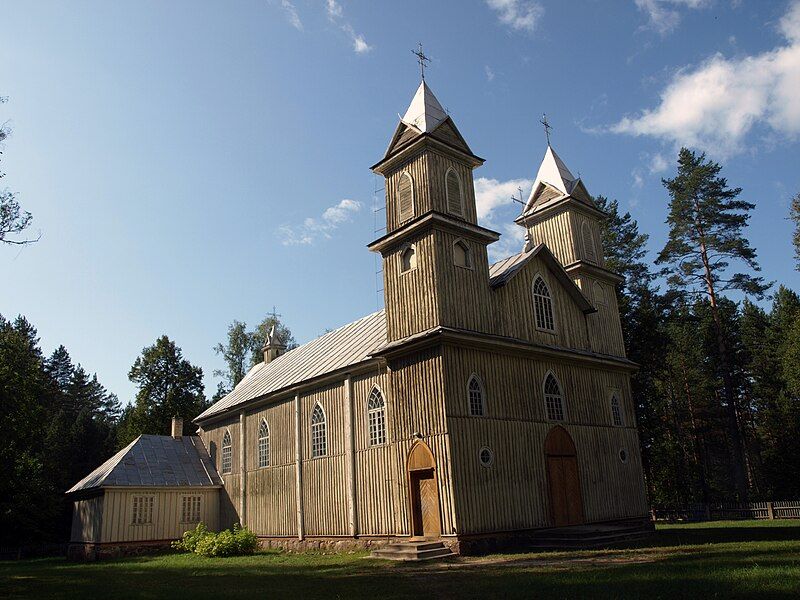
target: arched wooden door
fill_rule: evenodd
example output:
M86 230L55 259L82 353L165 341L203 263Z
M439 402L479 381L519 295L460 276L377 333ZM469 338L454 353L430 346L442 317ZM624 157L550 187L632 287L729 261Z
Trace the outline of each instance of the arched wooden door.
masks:
M407 470L410 495L411 521L411 532L413 537L438 538L441 534L441 524L437 478L434 458L428 446L423 442L419 441L414 444L409 454L407 462Z
M555 526L563 526L579 524L584 522L582 501L578 468L575 446L571 436L563 427L557 426L550 431L545 441L545 452L552 519Z

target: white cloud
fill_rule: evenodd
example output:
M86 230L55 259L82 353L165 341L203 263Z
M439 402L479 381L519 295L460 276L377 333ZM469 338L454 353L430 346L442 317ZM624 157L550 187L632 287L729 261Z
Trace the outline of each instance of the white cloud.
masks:
M490 263L492 263L522 251L525 240L526 229L514 223L507 223L503 225L500 240L488 246L488 256Z
M495 77L495 74L491 68L487 65L486 64L484 68L486 77L489 82L493 81Z
M519 187L523 190L524 196L521 201L526 201L533 183L531 179L515 179L501 182L496 179L480 177L474 181L475 194L478 219L488 223L492 222L494 211L499 207L513 203L512 196L519 196Z
M351 221L354 214L361 209L361 202L349 199L343 199L336 205L326 208L319 219L309 217L305 219L301 225L282 225L277 229L283 245L310 245L320 239L331 239L333 231L343 224Z
M303 31L303 25L296 8L292 2L288 0L281 0L281 6L285 13L291 25L300 31Z
M544 8L537 0L486 0L487 5L498 13L498 17L501 23L508 26L513 30L518 31L526 31L531 32L535 30L538 22L544 13Z
M661 153L656 153L651 157L649 165L649 170L651 174L655 174L660 173L666 171L669 165L667 158Z
M634 0L639 10L647 14L649 22L649 27L664 35L674 30L680 22L681 18L680 8L697 9L708 7L714 0Z
M608 129L612 132L655 137L674 144L697 147L717 156L725 157L743 150L745 136L757 125L767 126L777 135L794 139L800 134L800 102L797 98L800 87L800 0L795 0L780 22L779 29L787 42L770 51L731 60L717 53L696 67L685 67L677 71L661 93L660 103L656 108L643 110L638 116L627 116Z
M326 0L326 10L329 20L336 25L349 36L353 45L353 50L359 54L368 52L372 50L372 46L367 43L363 35L356 32L353 28L350 23L344 20L344 14L343 7L335 0Z

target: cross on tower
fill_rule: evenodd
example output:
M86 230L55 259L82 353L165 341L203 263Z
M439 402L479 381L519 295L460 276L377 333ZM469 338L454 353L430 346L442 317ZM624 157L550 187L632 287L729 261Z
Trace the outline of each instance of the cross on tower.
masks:
M424 71L426 64L430 62L430 59L424 54L423 49L421 42L419 42L417 50L412 50L412 53L416 55L420 66L421 72L421 77L424 82L424 78L425 80Z
M279 317L283 316L282 315L276 312L276 308L273 304L272 312L267 314L272 317L274 321L277 321Z
M540 123L543 125L545 132L548 146L550 146L550 131L552 128L547 119L546 114L545 113L540 121Z

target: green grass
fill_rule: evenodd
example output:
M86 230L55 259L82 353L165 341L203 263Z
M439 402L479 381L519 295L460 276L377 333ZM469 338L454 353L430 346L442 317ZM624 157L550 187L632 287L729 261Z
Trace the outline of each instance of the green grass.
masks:
M798 597L800 593L800 521L740 521L660 526L652 538L607 550L551 553L522 553L458 558L434 563L406 564L370 559L366 554L291 554L268 552L248 557L212 559L176 554L93 563L71 563L58 559L0 562L0 598L89 598L99 600L122 598L212 598L216 600L272 598L384 598L521 598L544 597L571 598L665 598Z

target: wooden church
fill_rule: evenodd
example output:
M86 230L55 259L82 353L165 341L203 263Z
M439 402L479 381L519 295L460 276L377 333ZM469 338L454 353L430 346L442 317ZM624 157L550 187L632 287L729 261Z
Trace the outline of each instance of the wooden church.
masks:
M486 249L500 234L478 224L472 171L482 164L423 79L382 158L373 168L386 182L386 234L367 246L383 258L385 308L287 352L272 335L265 345L263 362L255 366L232 392L194 419L206 452L221 478L218 521L221 528L239 522L254 530L267 545L300 548L382 543L412 539L438 539L457 552L476 552L535 539L543 529L580 524L623 524L645 527L649 520L630 384L634 364L626 360L614 287L622 278L605 268L599 222L603 217L585 188L548 144L529 199L516 223L527 231L522 252L490 265Z

